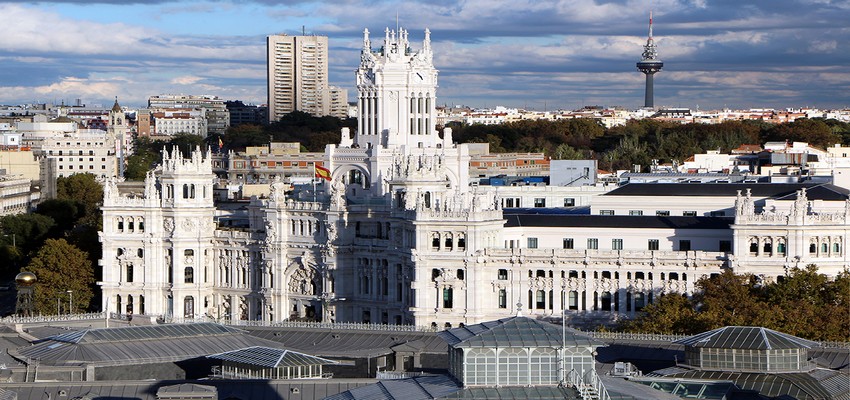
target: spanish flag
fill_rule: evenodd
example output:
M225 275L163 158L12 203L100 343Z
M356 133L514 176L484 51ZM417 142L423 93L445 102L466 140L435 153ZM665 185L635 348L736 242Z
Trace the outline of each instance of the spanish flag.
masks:
M220 149L220 152L223 147L223 142L220 136L218 139L219 151Z
M331 181L332 179L331 173L329 169L322 167L317 164L315 166L315 177Z

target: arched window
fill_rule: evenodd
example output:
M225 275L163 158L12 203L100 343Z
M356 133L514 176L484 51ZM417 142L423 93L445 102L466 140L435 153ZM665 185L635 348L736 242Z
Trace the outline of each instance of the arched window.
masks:
M578 310L579 296L579 295L577 291L570 291L569 294L569 299L568 308L571 310Z
M822 243L821 248L821 253L824 254L828 253L829 248L827 243Z
M766 255L772 255L773 251L773 246L772 241L768 240L766 240L763 245L763 253Z
M133 296L132 295L128 295L127 297L127 301L126 310L127 314L132 314L134 310Z
M528 384L529 380L528 359L526 349L522 348L505 348L500 351L498 358L499 374L498 385L515 386Z
M642 311L642 310L646 305L646 298L644 293L640 292L634 294L635 310L636 311Z
M543 290L537 290L536 293L535 304L535 308L538 309L545 309L545 291Z
M184 283L194 283L194 275L193 268L194 267L188 266L184 268Z
M644 272L635 272L635 279L641 279L639 280L645 279L645 275Z
M815 254L817 251L817 247L815 243L810 243L809 250L810 254Z
M751 239L750 246L749 244L749 249L750 255L757 255L758 251L758 243L756 239Z
M123 312L122 311L122 298L120 294L118 295L116 295L116 311L119 313Z
M458 236L457 242L457 246L459 250L465 250L466 246L465 239L465 234L463 233L459 233Z
M530 362L530 376L532 381L528 383L535 385L554 385L559 383L558 373L559 369L558 361L557 350L552 348L537 348L532 350Z
M453 236L451 233L447 233L445 234L444 235L444 249L451 251L453 248Z
M184 184L183 187L183 197L184 199L188 199L189 197L189 188L188 184Z
M837 255L840 254L840 247L841 247L840 243L833 243L833 253Z
M437 232L433 232L432 235L432 249L435 250L439 250L440 248L440 234Z
M782 256L785 256L786 254L786 244L783 242L779 242L777 245L777 253Z
M612 309L612 301L613 297L611 293L606 291L602 293L601 298L601 310L606 311L611 311Z
M672 281L678 281L679 279L678 273L674 272L670 272L668 275L668 279Z
M140 295L139 298L139 314L145 315L145 299L143 295Z

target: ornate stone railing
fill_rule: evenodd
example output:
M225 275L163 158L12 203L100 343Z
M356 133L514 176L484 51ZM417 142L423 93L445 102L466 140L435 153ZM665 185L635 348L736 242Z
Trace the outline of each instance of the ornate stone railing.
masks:
M83 320L89 320L102 319L106 318L106 314L102 312L97 313L83 313L59 315L42 315L26 317L16 316L11 316L0 318L0 323L14 324L19 323L31 323L54 322L61 322Z

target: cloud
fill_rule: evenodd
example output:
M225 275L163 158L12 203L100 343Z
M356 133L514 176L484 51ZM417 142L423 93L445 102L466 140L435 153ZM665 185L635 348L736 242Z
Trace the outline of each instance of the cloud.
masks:
M0 28L3 68L0 73L0 102L97 96L107 100L117 95L142 105L148 95L174 92L205 93L257 103L265 102L265 34L300 31L301 25L330 37L330 83L346 87L354 98L353 72L358 62L363 28L370 28L374 47L379 48L385 26L394 27L396 12L403 27L409 28L413 47L420 47L424 28L431 28L436 67L441 71L438 95L449 102L555 108L593 104L639 106L642 102L643 76L634 68L646 39L648 6L644 0L441 0L398 2L382 0L325 2L256 0L246 3L231 1L66 1L22 3L0 1L0 10L7 20ZM657 104L700 104L703 108L735 103L792 106L796 102L850 105L847 77L850 73L850 29L846 29L847 3L824 0L784 0L743 3L730 0L654 0L655 38L666 67L656 78ZM204 29L196 30L194 25L174 23L203 20Z

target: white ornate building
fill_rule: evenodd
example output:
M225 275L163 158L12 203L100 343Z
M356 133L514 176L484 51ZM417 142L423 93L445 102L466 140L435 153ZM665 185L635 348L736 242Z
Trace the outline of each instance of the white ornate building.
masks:
M850 261L843 250L849 224L846 198L809 201L802 189L795 198L758 199L742 194L735 201L736 218L689 215L505 215L495 192L469 186L469 152L466 145L453 143L450 129L440 134L434 129L437 77L427 29L421 50L412 52L406 30L386 31L379 51L374 53L367 30L357 75L359 126L353 138L344 129L339 144L327 146L325 163L334 178L315 191L287 193L288 184L273 182L268 198L253 198L244 211L244 224L225 223L212 198L214 182L210 154L197 149L188 159L166 151L161 165L147 175L144 197L122 197L112 182L107 182L103 210L103 309L141 314L275 321L296 318L377 323L455 326L502 318L521 312L533 316L559 316L564 309L604 315L632 314L664 293L692 293L696 279L730 268L774 278L794 266L814 261L829 275L843 270ZM826 215L813 208L828 203L842 211Z

